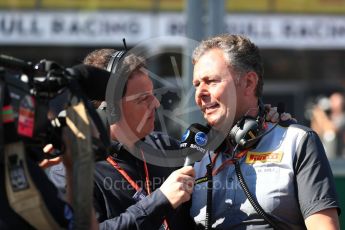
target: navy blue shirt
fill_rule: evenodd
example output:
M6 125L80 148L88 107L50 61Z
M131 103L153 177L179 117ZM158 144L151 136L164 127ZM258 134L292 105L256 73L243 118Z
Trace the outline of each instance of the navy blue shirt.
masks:
M160 229L164 219L168 222L169 228L179 230L194 228L194 223L189 214L188 203L174 210L164 194L158 189L165 180L176 168L154 165L147 162L147 165L150 178L150 187L152 194L143 198L139 201L135 198L137 191L130 184L111 164L106 161L96 162L95 169L95 173L94 204L98 220L100 223L100 229ZM142 160L128 152L121 144L115 143L116 153L113 158L138 186L146 192L145 187L145 176L144 163ZM169 145L164 141L162 135L157 133L153 136L149 136L155 144L159 140L161 145L165 150L170 149L176 149L180 147L177 142L170 139ZM144 152L150 150L142 146ZM150 151L155 151L152 147ZM163 154L158 152L154 154ZM168 136L164 135L165 139Z
M146 137L144 141L140 141L135 145L144 152L148 167L151 195L147 196L140 200L138 200L136 195L137 191L131 185L109 162L105 161L96 162L95 166L94 183L94 206L100 229L114 229L118 230L123 229L147 229L151 230L155 229L159 230L165 218L168 223L169 227L172 230L193 229L195 225L189 214L189 202L182 205L178 208L174 210L164 194L158 189L172 172L177 169L176 165L183 165L183 159L178 151L171 151L167 152L164 150L179 150L179 142L162 133L154 132ZM113 158L138 186L146 192L145 187L145 176L144 163L141 159L140 151L132 154L127 151L122 144L113 141L112 146L114 150ZM65 174L63 165L52 166L52 168L49 172L49 176L60 189L63 193L65 187L64 176ZM175 153L175 157L170 155Z

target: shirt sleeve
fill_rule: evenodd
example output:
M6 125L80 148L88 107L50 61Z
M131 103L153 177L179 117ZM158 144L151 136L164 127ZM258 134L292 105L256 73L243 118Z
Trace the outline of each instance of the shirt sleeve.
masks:
M126 229L158 229L162 224L165 217L168 213L172 211L172 207L167 199L163 193L158 189L137 203L129 207L126 211L122 213L118 216L111 219L106 220L100 223L99 228L102 229L115 229L119 230Z
M296 179L296 191L300 206L301 212L305 220L309 216L319 211L330 208L337 208L340 214L340 210L336 192L334 178L322 144L317 134L312 131L307 131L305 135L302 139L298 147L296 156L294 160L294 167Z
M62 162L58 163L60 164L54 165L46 169L46 173L49 179L55 186L63 197L66 193L66 181L65 179L66 175L65 168Z

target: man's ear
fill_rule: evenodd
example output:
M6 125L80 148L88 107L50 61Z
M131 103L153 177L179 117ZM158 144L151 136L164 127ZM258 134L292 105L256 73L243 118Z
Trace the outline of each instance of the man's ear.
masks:
M259 78L257 74L253 71L249 71L251 72L246 73L244 77L243 76L243 81L245 93L247 95L255 95L256 89L258 82Z

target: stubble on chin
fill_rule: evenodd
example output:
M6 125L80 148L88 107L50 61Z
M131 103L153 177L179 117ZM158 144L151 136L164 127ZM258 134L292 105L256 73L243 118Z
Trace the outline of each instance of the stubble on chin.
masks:
M205 120L206 120L208 125L209 125L213 128L217 130L220 128L219 121L218 119L212 119L212 117L204 116Z
M209 125L211 125L213 129L217 130L219 132L226 134L229 132L232 126L232 122L230 120L226 119L223 117L224 118L220 118L211 120L207 120Z
M219 132L224 133L228 132L227 131L227 129L225 125L221 122L216 122L218 123L215 123L212 127Z

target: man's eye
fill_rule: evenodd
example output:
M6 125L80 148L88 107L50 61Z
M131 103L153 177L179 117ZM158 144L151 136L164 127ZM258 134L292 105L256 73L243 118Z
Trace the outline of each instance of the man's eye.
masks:
M212 79L208 81L207 84L212 85L216 85L219 81L215 79Z
M146 96L138 98L137 103L143 103L147 101L148 101L150 96Z
M140 98L139 101L139 102L143 102L148 99L147 98L147 97L142 97L144 98Z

